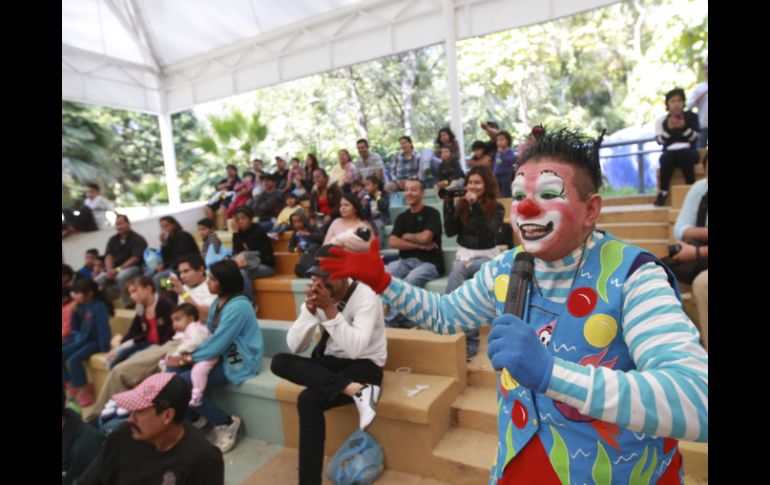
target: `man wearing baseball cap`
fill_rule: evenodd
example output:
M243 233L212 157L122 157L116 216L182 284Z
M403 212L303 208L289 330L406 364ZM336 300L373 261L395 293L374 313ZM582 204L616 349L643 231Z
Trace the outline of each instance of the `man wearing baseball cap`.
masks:
M78 485L164 484L185 485L220 485L224 483L224 465L221 452L207 441L203 434L184 420L190 398L191 391L187 383L175 373L165 372L151 375L132 390L116 394L112 397L120 406L131 411L128 422L115 429L107 438L103 447L92 464L74 484Z
M271 369L274 374L307 388L299 394L297 402L300 425L299 454L299 484L321 484L325 429L324 410L354 402L359 412L359 427L364 430L376 416L376 406L380 396L384 365L387 357L387 345L382 305L376 293L365 284L346 278L329 278L329 273L322 271L317 262L306 272L312 278L299 316L287 333L287 343L292 352L301 352L309 346L318 326L322 335L310 358L288 353L277 354L272 358ZM319 248L315 258L329 255L328 250L332 245Z

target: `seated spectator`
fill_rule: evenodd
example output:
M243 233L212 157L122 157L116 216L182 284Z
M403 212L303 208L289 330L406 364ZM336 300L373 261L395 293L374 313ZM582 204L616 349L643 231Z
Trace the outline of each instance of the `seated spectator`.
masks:
M301 182L304 182L305 176L305 170L301 165L300 158L294 157L290 161L290 168L288 176L288 180L291 185L297 177Z
M677 88L666 93L666 108L669 114L659 119L656 124L656 141L663 146L663 152L660 157L660 190L653 205L663 206L669 193L670 183L674 170L678 167L683 173L686 182L689 186L695 182L694 166L700 158L700 154L696 147L700 129L698 115L689 111L684 111L685 95L683 89Z
M407 179L419 177L420 157L418 153L414 152L414 147L410 136L402 136L399 140L402 152L395 155L391 172L393 176L394 181L386 185L385 190L392 192L405 190Z
M154 275L150 275L155 285L156 289L161 290L160 280L167 278L176 268L177 259L184 255L197 252L198 248L193 236L186 231L184 231L178 221L173 216L164 216L159 219L161 231L160 236L162 263L156 267Z
M506 131L500 131L496 137L498 148L494 160L494 175L500 189L500 196L505 198L512 197L511 188L511 184L515 167L515 162L517 157L514 151L511 147L512 143L512 136Z
M305 172L304 183L305 189L309 194L312 190L315 183L314 178L314 172L321 168L318 161L316 155L311 153L307 155L304 167Z
M290 189L289 178L289 170L287 167L286 157L280 155L275 157L277 170L272 174L276 183L276 186L279 191L284 191Z
M338 162L329 172L329 179L330 183L337 183L343 190L343 192L348 192L350 183L357 177L357 171L349 152L345 149L338 150Z
M256 158L251 161L252 165L252 169L255 174L259 173L264 171L264 164L262 160L258 158Z
M234 185L242 180L238 175L236 166L232 164L228 164L226 168L227 173L227 177L219 181L216 185L217 190L209 200L207 204L204 208L207 217L213 220L215 219L215 212L223 205L226 209L234 197Z
M279 236L284 232L291 229L290 218L292 214L299 212L304 212L302 207L299 204L299 198L293 193L290 192L285 194L285 201L286 205L278 215L275 227L267 234L271 239L278 240Z
M461 186L463 182L464 174L459 162L459 160L452 155L450 146L442 146L439 150L439 154L441 159L441 163L438 167L438 180L435 185L436 189L438 190L452 186Z
M350 192L357 196L359 198L360 198L362 190L363 190L363 182L359 180L354 180L350 185Z
M207 218L197 221L198 232L202 241L201 250L200 252L202 257L205 258L207 254L210 245L214 245L214 251L219 254L222 244L216 233L214 220Z
M435 143L434 153L436 157L441 158L441 147L446 146L450 147L451 154L450 158L458 160L462 156L458 142L455 135L449 127L444 127L439 130Z
M423 200L425 190L422 182L416 179L410 179L406 183L405 201L410 208L397 216L389 240L389 247L399 250L399 259L391 262L387 265L387 271L394 276L402 279L417 287L424 287L429 281L439 278L444 272L444 264L441 243L442 230L440 213L434 208L424 205ZM386 325L390 327L412 328L418 324L408 320L403 314L390 310L386 317Z
M160 359L176 350L180 342L172 338L159 345L152 344L144 350L137 352L121 363L113 366L92 409L85 418L90 421L96 418L113 395L131 388L149 375L159 371L158 363ZM196 307L202 320L206 319L211 305L216 297L209 289L203 259L199 254L190 254L180 257L178 264L179 277L172 276L171 279L174 284L172 291L177 294L177 304L188 303Z
M316 169L313 174L314 185L311 194L311 216L318 214L323 214L323 224L328 228L332 220L339 217L339 205L342 195L342 191L337 183L329 185L329 177L323 169Z
M77 271L78 278L79 277L95 279L95 275L92 274L94 267L99 259L99 254L97 249L93 248L87 250L85 254L84 261L84 266Z
M93 183L86 184L85 195L85 205L91 210L98 229L104 229L108 227L108 222L106 216L106 212L111 210L111 204L101 193L99 186Z
M72 297L75 303L71 320L71 337L67 342L62 344L62 384L70 383L67 395L71 400L77 400L79 405L84 407L90 405L94 401L93 391L93 385L87 383L87 377L82 362L98 352L107 352L110 346L111 332L108 318L114 314L112 302L105 298L94 281L89 279L80 279L73 284Z
M66 285L71 286L74 282L76 278L75 273L72 267L68 265L63 263L62 266L62 285L64 286Z
M444 294L450 294L465 281L472 278L484 263L493 259L499 255L500 251L496 244L497 237L503 223L505 210L501 203L496 202L499 192L497 183L489 169L485 167L471 168L466 178L465 188L467 191L464 197L444 198L443 214L444 226L447 236L457 236L458 249ZM467 358L470 360L478 351L479 343L479 330L470 330L466 335Z
M94 461L77 481L77 485L99 485L115 483L193 485L201 484L224 485L224 463L221 453L209 443L201 431L184 421L190 398L190 385L175 374L167 372L152 375L139 384L136 388L116 395L115 400L119 406L131 411L128 422L121 425L108 435L102 448Z
M263 192L258 196L243 207L248 207L259 220L259 225L265 233L270 230L274 225L273 218L277 217L283 206L283 193L276 185L277 180L276 175L266 174L262 176Z
M77 413L66 407L66 398L64 389L62 389L62 485L71 485L74 479L81 475L88 467L99 453L103 439L97 428L84 424Z
M245 296L253 301L252 279L272 276L275 272L275 261L270 240L258 224L252 224L253 215L247 206L242 206L236 209L234 216L237 229L233 236L233 259L240 270L244 281L243 287Z
M125 290L129 281L142 274L144 251L147 247L147 242L142 236L132 230L127 216L120 214L116 217L115 225L117 234L111 237L108 241L105 253L105 272L96 277L95 281L103 288L107 285L117 285L123 303L127 308L133 305Z
M487 144L480 140L475 140L472 145L472 150L473 154L468 163L469 168L474 168L478 166L486 166L491 171L493 170L494 164L493 158L488 155L487 150Z
M206 340L211 336L211 332L199 322L199 314L196 307L187 303L183 303L173 311L171 316L174 329L176 333L173 338L180 340L180 344L174 352L160 361L159 366L161 370L166 371L166 358L171 357L180 358L186 353L191 354ZM203 395L208 379L208 375L219 360L219 355L210 359L197 362L191 367L192 395L189 405L196 407L201 405Z
M372 238L376 236L376 229L365 217L360 201L353 193L343 193L340 205L340 217L333 221L325 235L324 244L333 244L355 252L367 252L369 247L369 242L356 237L345 237L347 233L352 232L359 228L364 228L369 230Z
M134 354L147 348L151 345L162 345L174 336L170 316L177 303L158 293L152 279L147 276L141 276L130 282L127 288L131 298L135 303L136 313L127 333L120 339L120 343L107 354L106 359L110 370Z
M304 213L296 213L291 216L291 220L294 231L288 247L289 252L296 252L301 253L300 259L295 266L295 273L299 278L304 278L307 270L314 264L314 260L315 254L322 244L324 239L324 236L320 228L313 222L309 222Z
M357 141L356 145L359 156L356 160L355 164L358 174L358 179L361 180L374 175L380 182L380 189L384 178L384 163L381 156L378 153L369 151L369 145L368 140L362 138Z
M381 248L384 246L386 226L390 224L390 218L389 207L390 201L388 192L381 191L379 187L379 180L374 176L368 176L364 181L364 189L359 196L360 198L364 216L375 226L377 235L380 239Z
M73 309L76 305L72 298L71 292L72 288L69 286L62 286L62 344L68 343L71 338L71 322Z
M252 199L252 193L256 179L256 173L248 171L244 172L242 181L235 184L233 190L235 194L234 200L230 203L226 212L226 218L230 219L235 208L245 204Z
M205 326L214 334L191 354L183 354L182 358L177 359L170 357L165 360L170 370L179 371L182 378L190 384L192 371L181 367L217 357L221 359L210 372L206 389L217 388L229 383L237 386L260 372L264 348L263 340L253 307L247 298L243 297L243 279L235 262L231 260L223 260L211 266L208 282L210 290L218 296L212 305ZM215 426L215 445L225 454L234 447L241 421L240 417L229 414L204 396L200 406L188 409L189 419L202 418Z
M679 282L693 285L693 294L700 317L698 325L704 346L708 351L708 302L707 298L708 272L708 152L703 158L703 164L706 177L692 185L686 196L685 200L674 227L674 236L678 242L669 258L663 260L676 276Z
M254 184L252 192L251 191L252 198L258 197L263 191L262 179L265 174L263 170L254 171L255 175Z
M290 350L295 353L304 351L312 341L317 328L321 329L322 337L309 358L287 353L276 354L272 359L271 368L274 374L306 388L299 395L297 402L300 432L299 445L299 483L320 483L324 453L325 427L324 411L353 402L359 410L359 429L365 429L375 417L377 403L381 394L383 371L387 356L387 343L381 303L377 294L364 284L346 278L332 279L316 265L307 272L312 276L300 314L289 330L286 339Z

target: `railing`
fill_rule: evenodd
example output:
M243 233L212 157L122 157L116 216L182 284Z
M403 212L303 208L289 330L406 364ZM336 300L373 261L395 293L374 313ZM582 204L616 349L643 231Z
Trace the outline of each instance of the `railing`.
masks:
M649 137L638 139L603 143L601 148L611 148L630 145L636 145L636 151L629 153L621 153L602 156L600 154L600 159L605 159L636 156L637 168L637 189L639 194L645 194L645 180L644 155L648 154L661 152L662 148L650 150L644 150L644 143L655 141L655 137Z

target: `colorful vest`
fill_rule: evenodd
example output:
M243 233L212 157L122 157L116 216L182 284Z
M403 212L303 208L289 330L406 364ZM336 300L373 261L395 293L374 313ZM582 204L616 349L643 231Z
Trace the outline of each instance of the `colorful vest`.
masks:
M638 433L581 414L576 409L520 386L504 369L498 377L498 447L489 482L494 485L500 480L509 462L537 435L554 470L563 484L583 483L608 484L656 484L678 452L675 440L658 438L645 433ZM524 320L536 330L542 342L551 354L564 360L597 367L603 366L622 371L637 369L623 340L622 317L622 291L629 272L640 265L634 262L641 256L649 261L658 261L655 257L606 233L583 257L584 263L577 271L566 304L561 304L546 300L530 288ZM496 314L502 315L514 255L522 250L520 246L505 254L494 270ZM666 269L679 299L679 290L671 273ZM679 470L680 483L683 479L683 471Z

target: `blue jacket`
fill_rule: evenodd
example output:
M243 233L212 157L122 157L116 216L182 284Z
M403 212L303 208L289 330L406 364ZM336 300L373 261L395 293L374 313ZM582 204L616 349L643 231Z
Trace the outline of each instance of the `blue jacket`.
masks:
M106 352L110 350L111 330L109 324L109 310L106 304L98 298L90 303L78 305L72 316L71 326L74 337L74 341L80 343L93 342L97 343L100 352Z
M224 367L225 375L230 383L239 385L247 379L258 374L261 369L261 359L264 353L264 344L260 329L251 303L244 295L239 295L227 301L221 310L217 310L219 298L214 301L209 312L206 325L213 335L202 344L192 355L194 363L220 356ZM217 315L220 320L215 330L213 326L214 319Z

